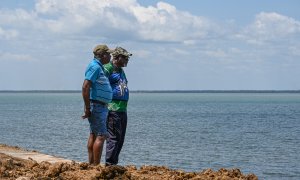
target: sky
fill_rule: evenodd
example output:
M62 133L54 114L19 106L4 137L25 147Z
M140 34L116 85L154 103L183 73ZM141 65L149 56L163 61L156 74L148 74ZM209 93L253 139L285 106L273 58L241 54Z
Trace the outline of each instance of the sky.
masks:
M128 86L132 90L300 90L300 0L253 0L249 1L231 0L167 0L163 1L151 0L7 0L0 0L0 90L81 90L86 67L93 58L92 50L98 44L106 44L111 48L121 46L133 54L129 61L128 67L124 68L129 82Z

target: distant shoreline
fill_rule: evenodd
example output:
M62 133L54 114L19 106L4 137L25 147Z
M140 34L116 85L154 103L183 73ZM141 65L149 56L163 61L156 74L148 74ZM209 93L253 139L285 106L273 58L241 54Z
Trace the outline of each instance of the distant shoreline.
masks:
M300 90L132 90L129 92L134 93L300 93ZM0 93L81 93L81 91L79 90L0 90Z

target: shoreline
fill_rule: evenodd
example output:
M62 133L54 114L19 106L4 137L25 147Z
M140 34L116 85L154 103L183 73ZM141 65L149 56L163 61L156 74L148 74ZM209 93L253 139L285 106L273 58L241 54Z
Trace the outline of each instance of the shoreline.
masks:
M121 166L110 166L106 167L103 165L92 166L85 162L77 162L62 158L40 153L36 151L31 151L15 146L11 146L3 144L0 144L0 179L6 180L15 179L35 179L39 178L52 179L137 179L135 180L144 179L155 179L159 180L170 179L223 179L258 180L257 176L254 174L242 174L241 170L237 169L226 169L222 168L218 171L214 171L211 169L207 169L197 172L186 172L182 170L174 170L164 166L157 166L145 165L139 168L133 165Z
M4 144L0 144L0 153L5 154L9 156L26 160L31 159L37 162L38 163L40 163L44 161L50 162L51 164L60 162L65 163L70 163L73 161L64 158L53 156L41 153L37 151L32 151L16 146L11 146Z

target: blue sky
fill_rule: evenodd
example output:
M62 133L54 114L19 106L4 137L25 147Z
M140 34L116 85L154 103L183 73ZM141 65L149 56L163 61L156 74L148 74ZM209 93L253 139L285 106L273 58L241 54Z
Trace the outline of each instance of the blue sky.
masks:
M85 68L92 58L92 50L95 45L104 43L111 47L121 46L133 53L126 71L131 90L300 90L300 1L294 0L280 1L282 0L249 1L227 0L229 1L205 0L172 1L140 0L84 0L80 1L68 0L1 0L0 5L0 90L80 90L83 82Z

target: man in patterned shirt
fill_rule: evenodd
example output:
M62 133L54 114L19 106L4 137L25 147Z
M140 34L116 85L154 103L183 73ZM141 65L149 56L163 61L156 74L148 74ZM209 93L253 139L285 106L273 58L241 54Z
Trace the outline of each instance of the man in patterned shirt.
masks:
M122 67L126 67L128 62L129 58L132 54L128 52L123 47L118 47L112 52L113 60L104 66L112 88L113 94L112 101L113 102L109 103L108 109L109 109L107 126L109 135L106 142L106 165L115 165L118 163L119 155L121 151L124 142L127 124L127 104L129 97L129 91L127 85L128 82L124 71Z

